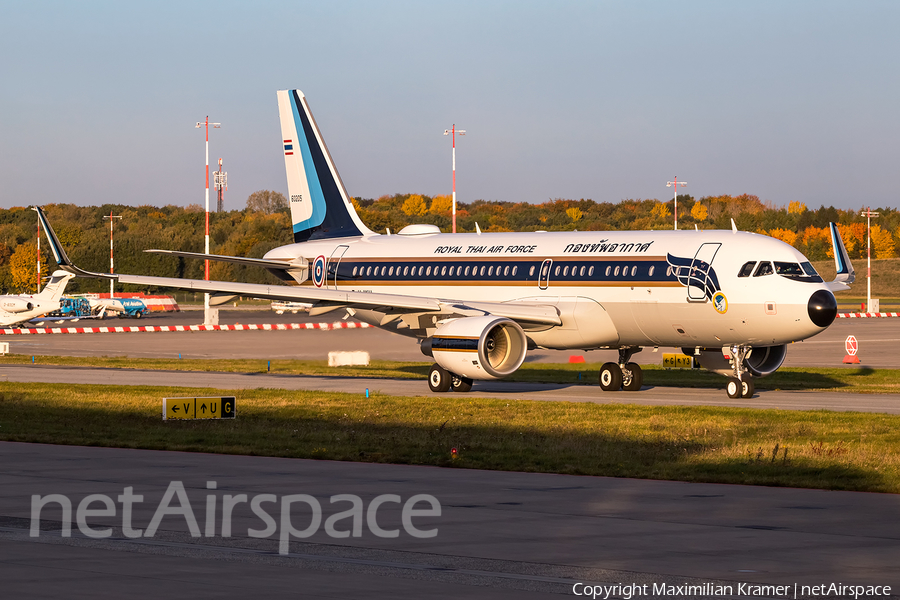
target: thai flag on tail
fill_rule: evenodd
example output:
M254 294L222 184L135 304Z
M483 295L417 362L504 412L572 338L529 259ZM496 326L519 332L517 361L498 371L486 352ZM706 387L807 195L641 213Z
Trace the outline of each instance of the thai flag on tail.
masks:
M287 139L289 140L283 140L284 144L284 148L285 154L286 156L291 155L293 155L293 147L292 140Z

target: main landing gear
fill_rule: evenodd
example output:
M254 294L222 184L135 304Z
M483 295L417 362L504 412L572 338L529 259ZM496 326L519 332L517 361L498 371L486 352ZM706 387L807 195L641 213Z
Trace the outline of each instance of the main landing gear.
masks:
M639 365L629 361L633 354L640 351L640 348L619 349L619 363L608 362L602 365L599 376L600 388L605 391L617 391L621 389L625 391L639 391L643 383L643 374Z
M468 392L472 389L473 380L468 378L462 377L449 372L435 363L431 368L428 378L429 387L433 392L444 393L449 391L460 392Z

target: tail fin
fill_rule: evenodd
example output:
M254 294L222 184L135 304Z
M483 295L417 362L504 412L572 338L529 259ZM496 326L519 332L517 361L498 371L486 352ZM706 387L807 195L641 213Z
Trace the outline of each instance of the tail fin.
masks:
M298 90L282 90L277 92L294 238L295 242L320 239L373 235L356 214L303 94Z
M68 281L76 275L62 270L57 270L52 274L50 279L41 292L36 297L45 300L58 301L64 293Z
M835 261L836 275L834 280L828 283L829 288L833 291L841 291L850 289L849 285L855 281L855 270L852 265L836 224L832 222L829 224L831 235Z

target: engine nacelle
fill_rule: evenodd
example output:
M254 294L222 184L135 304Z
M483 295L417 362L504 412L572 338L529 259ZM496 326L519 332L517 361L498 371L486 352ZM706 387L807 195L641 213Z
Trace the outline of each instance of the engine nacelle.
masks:
M430 340L430 351L436 363L450 372L462 377L473 379L498 379L509 375L518 369L524 361L527 348L526 336L520 326L508 318L492 316L458 318L440 325Z
M0 296L0 309L12 313L18 313L32 310L34 308L32 303L22 298L11 296Z
M779 346L753 347L752 351L744 362L744 368L754 376L759 377L773 373L782 365L786 356L786 345ZM703 368L726 376L731 376L733 372L730 362L724 358L721 349L702 349L699 355L695 355L692 348L683 348L682 352L690 356L694 356Z

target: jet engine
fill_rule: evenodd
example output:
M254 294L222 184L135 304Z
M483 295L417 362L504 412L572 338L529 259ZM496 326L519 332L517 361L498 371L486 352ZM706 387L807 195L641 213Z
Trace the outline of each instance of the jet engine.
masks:
M754 347L744 362L744 368L757 377L765 376L774 372L782 365L786 356L786 345L777 345L779 346ZM695 355L692 348L683 348L682 352L690 356L695 356L698 361L703 368L726 376L731 376L733 371L729 361L724 358L721 349L713 349L705 348L701 350L699 355Z
M4 297L0 297L0 309L4 310L11 313L18 313L32 310L34 308L32 303L22 298L11 296L6 296Z
M423 342L423 352L427 351L430 341L430 351L436 363L448 371L459 376L471 379L498 379L509 375L518 369L524 361L527 348L526 336L519 325L508 318L492 316L458 318L439 325L432 338Z

